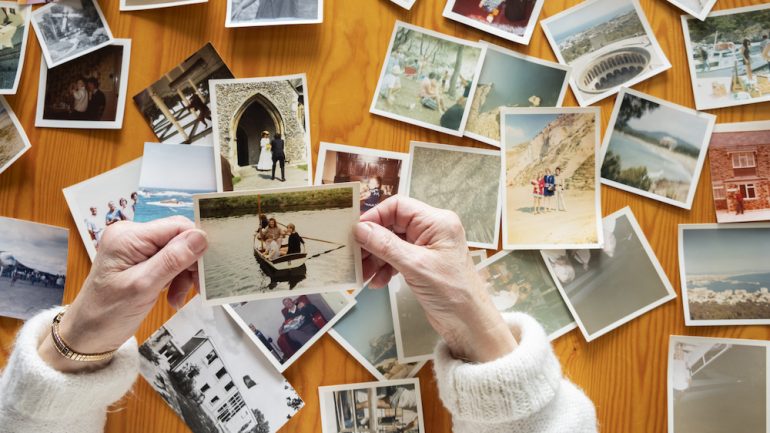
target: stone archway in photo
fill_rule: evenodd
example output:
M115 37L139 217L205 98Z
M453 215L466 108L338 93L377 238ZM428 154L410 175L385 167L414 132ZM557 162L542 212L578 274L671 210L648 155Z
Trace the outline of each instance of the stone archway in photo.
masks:
M237 165L241 167L258 163L261 150L260 143L262 131L268 131L271 140L276 132L284 135L284 123L282 115L275 105L262 94L256 94L243 103L232 118L231 130L236 130L236 143Z

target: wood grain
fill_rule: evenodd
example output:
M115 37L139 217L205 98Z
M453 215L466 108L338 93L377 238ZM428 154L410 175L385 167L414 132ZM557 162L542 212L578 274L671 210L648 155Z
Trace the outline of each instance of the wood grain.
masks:
M368 111L395 19L404 21L463 38L487 41L537 57L556 60L539 26L529 46L519 46L441 17L444 0L419 0L410 13L385 0L325 0L325 23L317 25L232 29L224 28L225 0L213 0L204 4L157 10L119 13L117 0L100 3L116 37L134 39L127 96L133 96L206 42L211 40L237 77L256 77L308 72L313 151L315 160L320 140L405 152L411 140L483 147L473 140L453 137L372 115ZM155 138L129 97L123 130L113 131L39 129L33 128L41 50L33 33L28 42L27 58L18 94L8 98L33 143L33 148L0 177L0 214L70 228L68 278L64 301L72 301L89 271L89 261L60 190L140 156L145 142ZM733 327L685 328L680 297L587 345L577 330L556 341L555 348L567 376L584 389L596 405L602 431L634 433L664 432L666 423L666 353L669 334L765 339L770 339L770 327L751 326ZM669 277L679 294L676 236L677 223L715 222L707 163L700 181L693 209L689 212L603 186L603 211L605 215L630 205ZM326 335L285 373L307 404L282 430L287 433L320 432L317 386L374 380L368 372ZM640 0L655 33L674 68L634 87L639 90L693 108L693 98L678 9L663 0ZM187 428L142 379L109 417L106 430L111 433L186 432ZM450 432L451 420L439 401L430 365L420 372L427 431ZM720 123L770 119L770 103L712 111ZM136 336L142 341L174 313L164 301L156 306ZM0 318L0 366L6 362L19 321ZM541 18L549 17L575 4L579 0L547 0ZM717 10L766 3L759 0L719 0ZM601 101L603 129L608 122L614 98ZM574 96L569 92L564 105L576 106Z

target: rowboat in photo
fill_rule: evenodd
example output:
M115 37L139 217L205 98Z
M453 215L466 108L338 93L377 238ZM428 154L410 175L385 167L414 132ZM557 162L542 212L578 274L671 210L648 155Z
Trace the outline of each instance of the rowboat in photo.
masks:
M263 248L263 243L255 234L253 245L254 255L260 264L274 271L284 271L293 270L302 267L305 263L307 259L307 253L305 252L283 255L273 260L268 259ZM286 243L281 248L287 248Z

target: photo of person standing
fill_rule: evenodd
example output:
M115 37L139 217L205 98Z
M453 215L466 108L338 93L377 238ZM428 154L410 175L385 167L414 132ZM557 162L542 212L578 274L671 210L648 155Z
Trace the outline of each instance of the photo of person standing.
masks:
M274 138L271 142L272 160L272 173L271 180L275 180L276 165L280 163L281 176L280 181L285 183L285 161L286 159L284 151L285 142L281 137L281 133L275 133Z

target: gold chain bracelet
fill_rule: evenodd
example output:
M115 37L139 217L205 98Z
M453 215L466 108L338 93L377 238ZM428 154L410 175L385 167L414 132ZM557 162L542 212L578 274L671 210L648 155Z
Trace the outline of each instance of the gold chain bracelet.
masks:
M51 333L54 345L59 353L64 357L71 360L81 362L94 362L107 360L113 357L117 350L100 353L89 354L85 354L73 351L61 336L59 330L60 322L66 311L65 307L54 317L51 329Z

